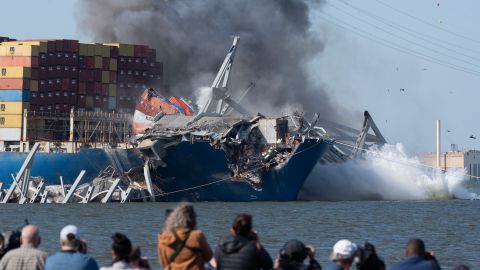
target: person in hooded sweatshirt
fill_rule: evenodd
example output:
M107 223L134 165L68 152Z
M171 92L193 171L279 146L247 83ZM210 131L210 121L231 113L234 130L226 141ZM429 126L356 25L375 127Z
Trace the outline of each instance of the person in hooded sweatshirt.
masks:
M182 203L171 212L166 220L164 231L158 235L158 253L160 264L167 270L205 270L204 266L212 257L212 251L205 236L201 231L196 229L196 214L192 204L186 203Z
M316 261L315 256L315 249L313 245L305 246L301 241L293 239L286 242L279 252L278 257L275 262L275 270L322 270L321 265ZM309 263L305 265L304 261L309 257Z
M215 254L215 259L217 267L217 270L245 270L268 269L272 269L273 265L272 259L268 253L263 247L260 242L258 236L252 229L252 216L247 214L240 214L235 218L229 235L221 239L217 246Z

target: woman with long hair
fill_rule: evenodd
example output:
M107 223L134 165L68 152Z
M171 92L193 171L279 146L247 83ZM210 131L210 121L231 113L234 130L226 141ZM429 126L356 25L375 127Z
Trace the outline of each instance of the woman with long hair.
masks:
M158 235L158 254L161 265L167 270L204 270L204 264L208 262L212 257L212 251L208 243L204 234L196 228L196 214L192 204L188 203L182 203L175 208L168 216L165 223L164 231Z

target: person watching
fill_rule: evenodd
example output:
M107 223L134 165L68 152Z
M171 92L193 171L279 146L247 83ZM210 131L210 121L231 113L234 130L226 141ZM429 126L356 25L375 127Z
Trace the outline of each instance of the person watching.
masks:
M80 231L76 226L72 225L67 225L61 230L60 235L60 242L61 250L53 255L49 256L46 261L45 270L61 270L65 269L78 270L98 270L98 265L94 258L90 256L81 253L79 250L83 250L85 246L84 242L80 239Z
M441 269L438 262L432 253L426 251L424 242L421 239L415 238L409 240L406 247L405 254L407 258L403 261L395 265L390 269L393 270L439 270Z
M188 203L182 203L171 212L165 222L165 227L163 232L158 235L158 253L160 264L167 270L182 270L186 269L193 270L205 270L205 265L212 257L212 251L203 232L196 229L196 214L192 204Z
M37 226L31 225L27 225L22 229L21 236L21 247L11 250L7 253L5 255L0 262L0 270L14 269L17 270L43 270L45 266L45 261L48 254L38 249L41 242L40 232Z
M113 263L111 267L103 267L99 270L106 270L127 269L132 269L130 262L130 257L132 250L132 245L130 241L125 234L117 233L113 233L112 240L112 261Z
M349 240L344 239L339 241L334 245L331 257L332 263L325 270L348 270L352 266L355 253L357 249L357 245Z
M295 240L291 240L286 242L284 246L280 250L279 255L275 263L275 270L320 270L322 269L319 263L315 259L315 248L312 246L305 246L301 241ZM309 264L305 266L304 262L307 257L309 258Z
M257 233L252 230L252 216L247 214L241 214L236 217L230 230L230 234L220 240L215 252L215 258L217 270L240 270L271 269L273 265L271 257L261 244Z

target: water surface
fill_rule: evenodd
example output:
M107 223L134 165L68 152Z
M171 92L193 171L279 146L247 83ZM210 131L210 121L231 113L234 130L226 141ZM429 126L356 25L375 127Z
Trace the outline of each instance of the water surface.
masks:
M235 214L245 212L251 213L254 217L254 225L263 243L273 258L286 240L296 238L317 247L317 258L325 267L332 246L339 239L346 238L361 244L367 240L374 244L389 266L403 258L405 242L412 237L419 237L425 240L428 249L434 251L444 269L450 269L457 264L464 263L472 267L480 264L477 242L480 238L479 217L480 201L445 200L437 201L314 202L286 202L224 203L195 203L199 228L204 231L210 244L214 247L221 236L227 233ZM58 249L59 232L64 225L74 224L80 227L83 236L88 242L89 251L101 265L107 265L110 261L110 236L115 232L122 232L127 234L134 244L141 247L143 255L148 256L154 269L159 269L156 252L157 234L162 229L165 209L175 207L174 203L155 203L105 204L91 203L84 205L72 204L20 205L12 204L0 205L0 230L4 231L22 225L24 219L28 218L31 223L40 226L43 239L41 248L50 253L54 252Z

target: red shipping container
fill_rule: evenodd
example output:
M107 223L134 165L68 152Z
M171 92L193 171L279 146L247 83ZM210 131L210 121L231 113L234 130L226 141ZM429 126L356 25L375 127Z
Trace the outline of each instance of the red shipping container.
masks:
M70 80L68 79L62 79L62 83L61 90L65 91L69 90L70 84Z
M114 71L110 71L109 80L110 78L110 83L116 83L117 81L117 73Z
M118 56L118 48L113 46L111 47L110 48L110 57L113 58L117 58Z
M38 74L39 79L46 79L48 75L48 71L46 67L44 66L43 66L39 69Z
M80 82L78 85L78 93L81 94L86 94L87 92L86 93L86 88L87 86L85 82Z
M141 45L134 45L134 57L141 57Z
M55 51L59 52L63 51L63 41L61 40L56 40L54 41L55 45Z
M51 40L47 41L47 51L50 52L54 52L55 50L55 41Z
M94 84L93 82L94 91L95 95L101 95L102 91L102 84L99 82L95 82Z
M108 96L109 94L109 84L102 84L102 88L101 93L102 96Z
M89 82L87 83L86 84L86 94L89 95L94 95L95 91L94 90L94 84L93 82Z
M86 106L85 99L85 95L78 95L77 100L77 106L80 107L84 107Z
M94 69L95 61L93 56L85 56L85 64L87 69Z
M5 78L1 78L0 81L0 89L11 90L22 90L29 89L30 87L30 81L29 79L15 78L17 79Z
M96 69L94 71L94 81L97 82L101 82L102 76L102 70Z

